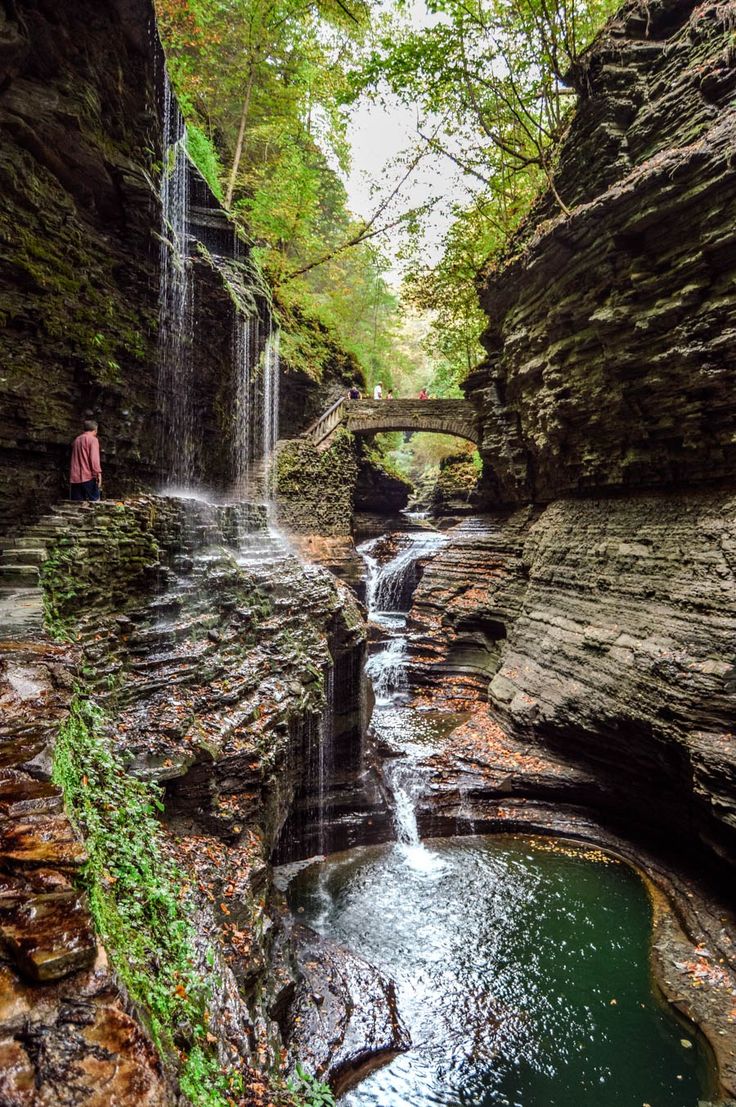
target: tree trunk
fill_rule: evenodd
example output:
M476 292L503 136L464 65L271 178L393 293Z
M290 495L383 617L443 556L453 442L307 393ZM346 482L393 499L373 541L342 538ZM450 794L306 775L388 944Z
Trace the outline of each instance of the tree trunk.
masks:
M245 132L254 77L254 66L251 65L248 78L234 156L226 193L225 204L227 208L231 207L234 189L243 149Z

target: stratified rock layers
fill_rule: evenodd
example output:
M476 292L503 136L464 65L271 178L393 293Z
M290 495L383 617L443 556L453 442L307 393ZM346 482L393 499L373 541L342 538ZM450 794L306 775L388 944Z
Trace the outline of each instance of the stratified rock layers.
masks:
M450 533L450 543L429 563L417 590L412 618L415 656L424 663L422 679L446 683L448 671L489 683L491 712L511 734L531 745L543 745L593 773L604 790L592 789L588 800L623 829L664 837L686 852L699 846L732 862L736 852L736 739L733 733L736 669L732 647L736 638L736 495L714 492L706 494L647 495L596 501L561 500L542 510L525 508L510 514L465 522ZM441 635L446 645L431 649Z
M466 388L483 413L482 451L491 495L502 501L546 500L583 490L670 487L734 477L736 400L732 369L736 352L736 233L736 68L733 64L733 3L662 0L647 4L627 3L588 56L577 80L584 93L562 150L555 184L568 213L548 194L542 198L512 245L510 258L482 278L480 293L490 324L483 340L489 357Z

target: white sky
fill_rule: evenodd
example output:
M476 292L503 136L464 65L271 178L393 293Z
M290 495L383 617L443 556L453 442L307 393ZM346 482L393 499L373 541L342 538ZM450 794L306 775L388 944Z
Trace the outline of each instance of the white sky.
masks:
M384 105L364 101L354 110L349 135L352 151L352 167L346 182L350 209L358 216L369 219L381 199L371 187L383 179L381 194L389 193L402 174L402 167L393 167L384 179L381 174L399 153L416 144L417 116L415 110L400 103L397 98L387 94ZM405 210L420 205L438 194L446 198L462 199L466 194L460 173L451 161L437 154L430 154L411 175L386 222ZM440 201L428 221L426 241L426 259L430 262L437 260L441 253L441 239L450 222L449 203ZM411 20L417 28L429 26L439 18L427 12L423 0L414 0L411 11ZM386 253L393 256L398 231L379 240ZM397 282L400 278L400 265L395 262L391 275ZM427 134L426 122L421 129Z

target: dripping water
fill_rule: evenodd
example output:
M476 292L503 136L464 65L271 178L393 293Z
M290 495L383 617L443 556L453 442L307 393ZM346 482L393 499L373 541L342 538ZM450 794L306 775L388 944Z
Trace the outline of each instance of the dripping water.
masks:
M165 69L163 79L163 132L162 139L163 165L160 186L161 218L157 400L162 422L159 446L160 463L167 485L189 487L194 474L194 415L192 393L192 352L193 306L189 253L189 161L186 148L186 128Z

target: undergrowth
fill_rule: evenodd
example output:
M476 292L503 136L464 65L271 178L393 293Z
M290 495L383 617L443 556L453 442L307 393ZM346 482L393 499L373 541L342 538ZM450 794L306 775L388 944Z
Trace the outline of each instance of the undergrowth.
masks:
M178 1060L180 1089L194 1107L232 1107L243 1102L247 1091L242 1073L223 1070L216 1055L216 1040L208 1025L212 988L195 962L195 931L185 875L166 854L158 814L163 808L159 786L129 776L122 761L110 746L107 731L110 721L104 711L79 690L55 743L53 779L63 792L67 810L84 837L88 855L82 874L94 922L117 976L136 1007L163 1059ZM299 1067L284 1089L277 1102L298 1107L334 1107L335 1100L328 1088Z
M220 1070L214 1051L207 1041L207 1006L209 986L194 964L194 932L184 875L165 854L157 813L162 807L158 786L131 778L105 738L106 714L90 700L77 693L55 747L53 778L63 791L68 812L83 834L89 856L82 873L95 925L108 952L114 970L143 1019L159 1052L166 1058L176 1054L184 1061L180 1077L182 1090L196 1107L226 1107L240 1088Z
M74 552L71 540L61 539L41 566L40 574L43 596L44 622L49 635L57 641L71 641L74 636L72 630L73 620L63 613L68 606L77 596L77 585L74 572Z

